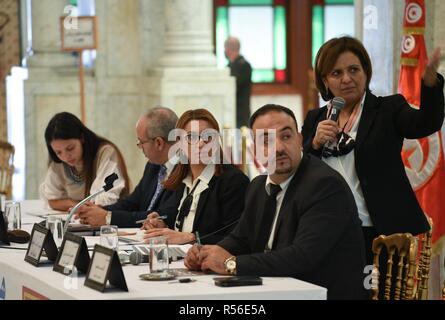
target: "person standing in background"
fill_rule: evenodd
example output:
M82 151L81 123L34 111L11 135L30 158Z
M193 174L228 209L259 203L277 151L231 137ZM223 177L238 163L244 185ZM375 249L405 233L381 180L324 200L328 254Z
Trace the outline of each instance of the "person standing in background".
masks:
M231 76L236 77L236 124L238 128L248 125L250 114L251 77L253 71L249 63L240 53L240 40L234 37L229 37L225 42L224 46L225 50L225 56L229 61L229 65L231 72Z

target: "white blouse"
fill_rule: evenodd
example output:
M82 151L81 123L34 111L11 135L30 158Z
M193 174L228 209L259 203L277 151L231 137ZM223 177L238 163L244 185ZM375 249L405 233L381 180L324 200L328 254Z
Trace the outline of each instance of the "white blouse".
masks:
M210 179L211 180L215 173L215 164L208 164L202 172L200 176L192 182L191 172L182 182L187 186L184 189L183 194L178 209L178 211L181 207L188 193L195 187L198 182L199 184L196 188L193 193L193 198L189 213L185 218L183 224L182 232L192 232L195 216L199 201L201 193L209 188ZM178 213L175 225L175 230L178 231L176 227L178 221L179 215Z
M92 194L98 191L103 187L105 178L112 173L116 173L119 177L114 183L114 187L107 192L102 193L91 200L98 205L109 205L114 203L119 199L121 191L125 188L125 181L119 168L117 151L110 144L105 144L99 148L96 158L97 160L96 177L91 186L89 194ZM64 199L68 198L79 201L85 198L85 181L76 182L68 174L63 163L58 163L52 162L49 167L44 181L40 186L39 190L40 194L40 198L46 201L51 200Z
M355 155L354 151L349 152L351 153L338 157L321 158L324 162L341 174L346 181L353 194L357 206L359 217L362 222L362 227L371 227L373 224L366 204L361 186L358 177L355 166ZM364 97L359 107L359 112L357 116L356 121L348 134L351 137L356 140L359 125L363 110L363 106L365 97Z

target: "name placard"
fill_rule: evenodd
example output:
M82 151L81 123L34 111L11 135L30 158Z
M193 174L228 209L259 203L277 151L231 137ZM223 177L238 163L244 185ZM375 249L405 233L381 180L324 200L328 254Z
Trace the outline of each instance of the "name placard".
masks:
M126 282L122 268L117 252L111 249L96 244L93 253L86 277L84 285L101 292L104 292L108 280L113 287L116 287L128 292L128 288Z
M58 254L58 250L53 238L51 231L43 226L35 223L31 235L31 240L30 240L25 258L25 262L26 261L35 266L38 266L42 255L43 250L44 250L49 261L56 261Z
M0 243L2 243L6 245L10 245L10 242L8 238L7 230L7 226L6 222L4 218L4 214L1 210L0 213Z
M85 240L83 237L80 237L68 232L65 236L63 240L61 248L58 255L54 266L53 271L59 272L63 274L68 275L72 273L74 269L74 265L80 272L86 273L90 262L90 258Z
M70 20L76 23L66 23L68 17L60 17L62 51L71 51L92 50L97 48L97 30L96 17L92 16L80 16L76 17L69 17Z

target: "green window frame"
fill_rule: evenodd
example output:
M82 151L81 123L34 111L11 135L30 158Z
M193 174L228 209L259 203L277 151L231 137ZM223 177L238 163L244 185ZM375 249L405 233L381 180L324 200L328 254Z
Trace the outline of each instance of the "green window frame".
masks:
M217 61L220 67L227 65L228 62L224 55L224 42L230 34L229 13L230 7L247 7L251 6L260 7L272 7L273 13L273 68L267 69L260 69L253 66L252 75L252 83L286 83L289 77L288 73L287 54L287 20L288 0L215 0L215 41Z

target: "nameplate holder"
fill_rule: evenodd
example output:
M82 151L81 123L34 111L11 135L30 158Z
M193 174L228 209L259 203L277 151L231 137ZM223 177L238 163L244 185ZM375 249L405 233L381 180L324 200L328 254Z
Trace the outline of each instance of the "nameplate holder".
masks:
M85 273L88 271L88 267L90 263L90 257L88 252L88 248L86 242L84 238L73 234L69 232L67 232L64 238L56 261L54 265L53 271L61 273L65 275L70 275L73 271L75 266L78 271Z
M7 232L7 224L4 217L4 214L1 210L0 213L0 243L2 243L5 245L10 245L10 243Z
M40 260L44 250L49 261L56 261L58 254L58 250L53 238L51 231L43 226L36 223L32 230L31 237L25 257L25 261L35 266L39 266Z
M128 292L128 289L122 267L117 252L112 249L101 246L96 243L86 276L84 285L98 291L103 292L105 291L108 280L112 286Z

